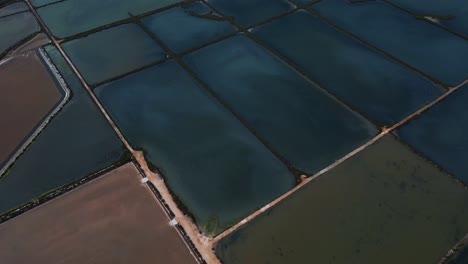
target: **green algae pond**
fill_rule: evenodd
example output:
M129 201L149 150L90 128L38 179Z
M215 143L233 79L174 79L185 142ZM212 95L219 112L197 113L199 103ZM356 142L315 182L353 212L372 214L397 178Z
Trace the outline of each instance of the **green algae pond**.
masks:
M216 247L216 251L224 264L247 263L322 263L345 264L378 263L383 264L406 263L420 264L437 263L468 231L468 191L459 183L408 149L390 136L386 136L376 143L309 183L298 191L220 242Z

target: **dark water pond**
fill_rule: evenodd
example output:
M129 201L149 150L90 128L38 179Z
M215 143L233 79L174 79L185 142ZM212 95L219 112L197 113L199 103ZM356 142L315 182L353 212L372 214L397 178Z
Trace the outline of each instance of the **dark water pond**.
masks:
M318 18L304 11L300 11L279 19L253 30L254 34L267 44L279 52L289 60L307 72L308 75L338 96L378 122L383 125L392 125L434 99L446 91L411 70L366 47L362 44L336 30Z
M232 16L236 22L243 26L247 26L261 22L270 18L276 16L280 15L294 8L292 4L286 0L238 0L234 1L230 0L207 0L211 4L226 16Z
M6 16L14 14L28 10L28 6L23 2L17 2L10 4L1 8L0 9L0 17Z
M40 31L40 28L32 14L28 12L25 12L1 18L0 19L0 58L15 45L16 45L23 41L28 37Z
M435 18L436 23L440 24L456 32L468 37L468 1L464 0L448 0L444 1L436 0L390 0L388 1L417 15L424 15Z
M210 41L228 34L234 32L235 28L227 21L222 19L207 6L200 2L195 2L186 6L173 8L147 17L142 20L144 24L174 52L181 52L190 48L204 44Z
M154 62L164 59L166 55L165 51L148 35L136 24L125 24L120 26L101 31L83 38L78 39L67 42L62 45L67 54L88 83L93 84L100 82L136 69Z
M118 160L123 153L124 148L117 136L86 92L56 49L48 45L46 50L53 61L67 82L72 92L72 98L36 139L30 147L16 162L9 173L0 180L0 212L11 209L38 197L54 189L72 182L109 166Z
M133 147L144 150L148 160L162 171L169 186L194 216L201 230L208 234L215 234L235 223L256 209L290 189L295 183L294 178L283 164L270 152L222 106L218 103L202 88L175 61L169 61L114 82L98 87L96 93Z
M126 0L67 0L43 7L37 10L39 14L55 37L62 38L78 34L110 23L129 18L129 12L133 15L137 15L180 2L177 0L134 0L130 1Z
M442 101L397 131L398 136L421 152L426 156L433 160L445 169L459 178L468 185L468 164L466 160L468 153L468 116L466 116L468 95L468 85L465 85Z
M365 142L377 133L376 129L368 122L326 94L322 90L299 74L286 64L244 35L238 35L191 53L183 57L190 67L253 128L276 151L298 169L311 173L318 171Z
M461 83L468 75L468 41L441 28L419 19L386 3L379 1L371 1L351 3L346 0L325 0L314 5L310 8L340 27L354 34L373 45L387 52L447 85L455 85Z

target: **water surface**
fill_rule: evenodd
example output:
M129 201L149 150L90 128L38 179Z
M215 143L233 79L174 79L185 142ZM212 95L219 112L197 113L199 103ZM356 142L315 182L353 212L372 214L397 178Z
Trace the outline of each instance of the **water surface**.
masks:
M171 264L193 264L197 263L175 229L167 224L169 220L151 191L147 186L140 183L141 178L135 166L130 163L107 173L99 178L41 206L0 225L0 253L3 263L33 263L37 264L60 263L74 264L93 263L111 263L115 264L136 263L151 263L151 259L157 259L158 263Z
M14 14L28 10L28 6L23 2L17 2L10 4L1 8L0 9L0 17L6 16Z
M68 84L72 92L72 98L34 141L32 145L19 158L6 176L0 179L0 213L15 208L59 187L70 183L107 167L119 160L123 153L124 147L117 136L66 63L57 50L51 46L47 46L46 50Z
M299 11L254 29L253 33L269 46L273 48L302 69L310 76L346 102L352 105L381 124L389 126L399 121L424 105L441 95L445 90L436 86L431 82L410 69L366 47L362 44L340 32L310 13Z
M355 148L363 144L377 133L376 129L368 122L333 99L314 84L310 82L280 60L250 39L243 35L237 35L189 54L182 57L196 73L203 80L275 150L297 168L312 174L330 164Z
M0 19L0 58L9 50L14 46L19 44L27 38L35 33L40 31L40 27L36 21L33 15L29 12L25 12L1 18Z
M403 140L411 145L451 173L467 184L468 184L468 164L466 160L468 153L468 116L466 116L468 95L468 85L465 85L431 108L399 129L397 133Z
M51 31L53 35L59 38L63 38L81 33L110 23L129 18L129 12L133 15L137 15L174 4L181 1L177 0L134 0L130 1L126 0L68 0L40 8L37 11L47 26Z
M228 34L234 32L235 28L227 21L222 19L218 14L214 12L207 6L200 2L195 2L186 6L176 7L147 17L142 20L144 24L174 52L181 52L190 48L198 46Z
M61 2L61 0L30 0L31 4L35 7L39 7L45 5L54 3Z
M220 242L215 250L225 264L262 263L318 263L351 264L376 263L383 264L406 263L420 264L437 263L468 231L468 192L457 182L393 139L388 136L316 179L282 202Z
M294 8L294 6L289 2L285 0L238 0L234 1L230 0L207 0L211 4L226 16L232 16L236 22L243 26L247 26L261 22L268 19L282 14Z
M431 16L437 19L437 23L449 28L454 31L463 35L468 38L468 1L462 0L448 0L444 1L436 0L390 0L388 1L399 6L417 15L422 15Z
M125 24L120 26L107 29L91 35L62 44L62 47L85 79L90 84L94 84L128 72L151 63L164 59L166 55L165 51L148 35L136 24Z
M169 61L129 76L123 79L98 87L95 92L129 142L134 148L144 150L148 161L159 168L165 177L166 183L192 214L201 230L207 234L215 234L237 222L258 208L290 189L295 183L294 178L283 164L270 152L222 106L218 103L202 88L175 61Z
M451 258L449 258L447 262L444 262L444 264L464 264L468 263L468 245L465 244L465 246L457 251Z
M65 93L62 88L53 75L48 72L48 66L43 63L41 56L38 52L31 51L22 55L12 57L4 62L0 66L0 84L2 95L0 98L0 124L2 124L0 143L0 170L23 146L44 121L65 98Z
M428 22L419 19L386 3L379 1L371 1L351 3L346 0L324 0L310 7L340 27L354 34L373 45L389 53L410 65L422 71L443 83L454 86L465 80L468 76L468 41Z

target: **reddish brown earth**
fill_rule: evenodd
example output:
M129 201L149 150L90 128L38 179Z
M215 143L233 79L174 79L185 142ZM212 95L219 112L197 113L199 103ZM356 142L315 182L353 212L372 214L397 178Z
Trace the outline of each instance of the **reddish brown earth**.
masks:
M9 58L0 63L0 86L1 90L0 103L0 164L2 164L18 147L23 140L35 130L36 126L43 120L59 101L62 96L60 89L55 83L52 76L48 72L46 68L40 60L38 56L33 50L22 55Z
M169 220L146 184L140 183L140 175L133 164L129 163L104 175L97 179L41 206L0 225L0 263L56 263L79 264L86 263L119 264L135 263L188 264L196 262L175 229L168 224Z

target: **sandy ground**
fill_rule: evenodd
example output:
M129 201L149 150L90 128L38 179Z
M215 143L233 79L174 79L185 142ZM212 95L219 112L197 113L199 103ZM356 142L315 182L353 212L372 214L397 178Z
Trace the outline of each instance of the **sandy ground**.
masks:
M157 203L154 196L148 186L140 182L141 178L135 166L129 163L108 173L97 179L12 220L0 225L0 258L3 263L110 263L114 264L123 263L165 263L169 264L190 263L197 263L178 234L175 228L169 225L169 220L162 209Z
M213 252L212 247L211 238L206 237L201 234L196 226L191 219L182 212L177 206L173 198L163 180L156 174L151 171L148 166L145 160L142 152L133 151L133 153L138 162L150 181L157 189L166 203L174 214L177 221L184 229L187 234L203 258L207 263L214 264L219 264L220 262Z

